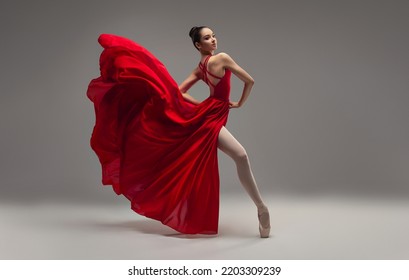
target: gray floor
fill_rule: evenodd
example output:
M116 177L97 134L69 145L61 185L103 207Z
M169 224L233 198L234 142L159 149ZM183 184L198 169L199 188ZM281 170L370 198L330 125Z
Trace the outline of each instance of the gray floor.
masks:
M130 209L128 201L122 197L114 198L111 204L85 203L62 201L25 202L19 203L11 201L0 203L0 259L409 259L409 225L408 221L409 201L341 198L341 197L300 198L290 197L267 197L266 201L270 207L272 222L272 236L268 239L258 239L256 210L246 196L229 197L225 195L221 199L219 235L210 237L201 235L188 236L180 234L156 221L138 215Z

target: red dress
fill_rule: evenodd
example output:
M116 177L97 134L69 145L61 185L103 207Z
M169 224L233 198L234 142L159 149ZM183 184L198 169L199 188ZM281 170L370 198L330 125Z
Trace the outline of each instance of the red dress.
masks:
M95 111L95 123L90 141L90 145L98 157L102 167L102 185L111 185L116 194L121 194L130 200L132 210L147 217L158 220L164 224L182 233L216 234L218 230L219 204L219 176L217 154L217 140L220 129L226 124L229 112L230 79L231 73L227 68L215 87L207 78L207 62L210 56L199 66L203 72L203 81L214 87L214 93L198 105L185 101L177 84L160 61L144 47L129 39L111 34L100 34L98 41L104 49L100 56L100 77L91 80L87 92L88 98L93 102Z

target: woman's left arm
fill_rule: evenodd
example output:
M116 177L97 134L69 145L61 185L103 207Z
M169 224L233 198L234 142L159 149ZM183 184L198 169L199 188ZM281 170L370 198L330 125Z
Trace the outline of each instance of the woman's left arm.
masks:
M194 98L187 92L200 78L200 77L198 72L196 68L179 86L179 90L180 90L184 99L189 102L197 105L200 104L200 101L199 101Z
M237 108L242 106L246 101L254 84L254 79L242 68L227 54L225 53L219 53L220 56L224 66L225 67L227 68L241 80L244 82L244 86L241 98L238 102L231 102L231 108Z

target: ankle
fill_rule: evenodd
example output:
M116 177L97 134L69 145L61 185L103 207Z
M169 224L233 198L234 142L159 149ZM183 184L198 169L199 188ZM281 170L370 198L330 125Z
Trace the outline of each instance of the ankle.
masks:
M259 212L263 211L264 213L264 211L269 209L267 207L262 201L260 204L256 204L257 209Z

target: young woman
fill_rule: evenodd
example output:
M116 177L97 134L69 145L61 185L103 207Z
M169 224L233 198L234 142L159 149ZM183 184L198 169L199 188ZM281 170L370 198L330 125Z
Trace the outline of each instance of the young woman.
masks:
M189 33L196 48L200 51L201 59L199 65L179 87L160 60L141 45L127 38L111 34L101 34L98 39L103 49L99 59L101 76L90 81L86 95L94 104L96 122L90 140L90 145L97 155L102 167L102 185L111 185L116 194L123 195L130 200L132 210L147 217L160 221L164 224L182 233L193 234L218 234L219 200L219 175L217 155L218 148L234 159L241 182L257 206L258 212L260 237L268 237L270 229L269 212L261 198L251 170L246 151L228 131L225 126L230 108L240 108L247 98L254 82L252 78L225 53L214 54L217 44L213 31L206 27L193 27ZM198 79L202 79L210 86L210 96L200 103L186 92ZM230 102L230 74L235 73L245 83L242 96L239 102Z
M244 104L248 97L254 83L253 78L243 69L227 54L223 52L214 55L214 52L217 48L217 40L214 32L209 28L205 26L194 27L190 30L189 34L195 47L199 52L201 56L199 66L195 68L190 75L179 87L185 99L194 104L201 104L186 92L200 79L204 80L209 85L210 93L210 97L215 98L228 99L230 90L229 81L231 72L244 82L244 86L241 98L238 102L229 101L230 108L240 108ZM260 237L268 237L270 228L268 209L263 202L251 170L250 163L246 152L243 147L223 125L218 136L218 148L229 156L235 161L240 181L254 202L258 210Z

